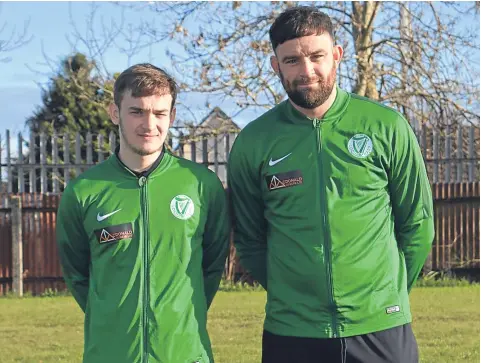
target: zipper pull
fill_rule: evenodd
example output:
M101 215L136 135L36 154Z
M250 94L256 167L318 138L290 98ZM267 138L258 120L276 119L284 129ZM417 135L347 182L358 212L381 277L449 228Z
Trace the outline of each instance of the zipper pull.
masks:
M314 128L319 128L320 124L320 120L316 118L314 119L313 120L313 124Z
M143 176L139 178L138 183L141 188L146 182L146 178L147 177Z

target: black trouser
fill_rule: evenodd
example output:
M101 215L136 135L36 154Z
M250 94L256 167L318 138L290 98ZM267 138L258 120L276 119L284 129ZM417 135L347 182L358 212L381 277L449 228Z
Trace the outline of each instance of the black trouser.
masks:
M264 330L262 345L262 363L418 363L418 348L410 323L402 326L368 334L343 338L323 339L282 336L276 335Z

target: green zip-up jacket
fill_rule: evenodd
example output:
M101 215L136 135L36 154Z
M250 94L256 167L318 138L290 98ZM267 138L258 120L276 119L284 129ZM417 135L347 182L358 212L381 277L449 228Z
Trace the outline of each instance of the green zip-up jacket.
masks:
M408 293L420 272L431 247L434 235L432 196L422 156L414 134L406 120L397 111L372 101L338 89L335 101L322 119L310 119L295 109L289 101L284 101L245 127L235 141L229 160L228 176L231 202L234 215L234 240L241 263L267 291L265 330L278 335L321 338L345 337L383 330L411 322Z
M137 177L115 155L88 170L68 185L62 196L57 219L57 242L65 280L74 297L85 314L84 363L134 363L138 362L175 363L213 362L210 340L206 328L207 310L218 288L228 251L229 229L224 188L215 174L204 166L174 156L165 152L158 166L146 176Z

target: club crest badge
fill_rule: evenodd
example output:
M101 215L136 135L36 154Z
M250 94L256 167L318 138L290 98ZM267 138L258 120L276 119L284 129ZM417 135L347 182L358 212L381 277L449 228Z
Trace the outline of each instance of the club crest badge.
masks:
M194 211L194 204L191 198L185 195L178 195L171 200L170 207L171 211L176 218L183 220L187 220L193 215Z
M363 134L356 134L349 140L348 145L348 149L350 153L354 156L358 158L365 158L371 153L373 148L372 141L367 135Z

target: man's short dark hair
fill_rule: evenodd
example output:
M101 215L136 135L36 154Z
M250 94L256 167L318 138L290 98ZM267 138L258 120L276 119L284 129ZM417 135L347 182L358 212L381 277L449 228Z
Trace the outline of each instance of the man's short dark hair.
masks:
M315 7L303 6L289 8L279 15L270 28L269 34L274 53L278 45L282 44L287 41L301 37L312 35L319 35L327 33L334 39L333 30L333 26L330 17Z
M114 86L114 101L119 109L123 96L126 91L131 91L131 95L134 97L142 97L156 95L161 95L170 94L172 98L171 110L174 107L177 94L177 84L173 78L163 70L148 63L140 63L132 66L122 72L116 80Z

